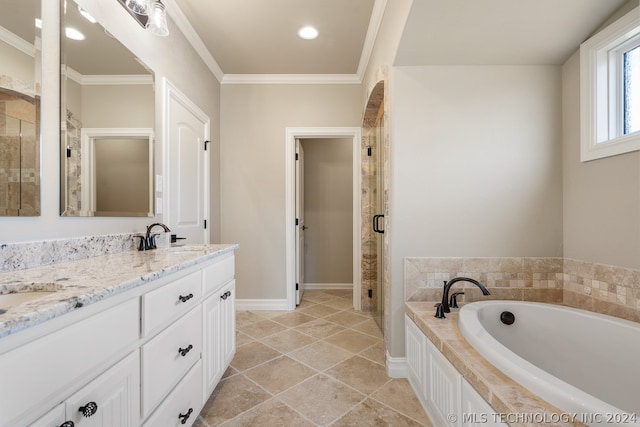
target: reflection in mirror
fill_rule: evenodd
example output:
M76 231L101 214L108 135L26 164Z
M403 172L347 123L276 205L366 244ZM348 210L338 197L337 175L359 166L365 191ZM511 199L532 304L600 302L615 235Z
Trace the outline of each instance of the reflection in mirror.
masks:
M40 212L40 49L39 31L34 24L40 15L40 0L3 0L0 4L0 216L38 216Z
M153 129L105 129L83 128L81 132L83 170L88 171L82 175L81 185L83 189L81 204L97 215L104 216L125 216L135 212L148 212L153 202L153 193L148 192L153 179L153 171L150 166L153 162Z
M61 139L61 190L60 211L62 216L153 216L153 164L154 154L153 134L155 111L153 75L134 55L99 24L91 22L81 14L78 5L72 0L67 0L62 19L64 28L72 28L83 34L84 40L76 40L65 37L62 44L61 105L62 120Z

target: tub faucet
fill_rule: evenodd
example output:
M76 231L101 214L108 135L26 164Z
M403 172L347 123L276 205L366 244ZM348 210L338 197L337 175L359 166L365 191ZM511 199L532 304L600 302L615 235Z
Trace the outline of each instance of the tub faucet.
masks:
M155 234L151 234L151 231L154 227L158 226L163 228L165 232L170 232L170 229L165 225L161 223L155 223L146 227L146 232L145 236L137 236L141 238L139 250L144 251L142 250L156 249Z
M465 277L457 277L448 281L444 281L444 286L443 293L442 302L437 305L436 317L441 318L445 318L444 313L450 313L449 298L449 291L453 284L460 281L466 281L472 283L480 288L484 296L485 295L490 295L490 293L483 284L478 281L477 280Z

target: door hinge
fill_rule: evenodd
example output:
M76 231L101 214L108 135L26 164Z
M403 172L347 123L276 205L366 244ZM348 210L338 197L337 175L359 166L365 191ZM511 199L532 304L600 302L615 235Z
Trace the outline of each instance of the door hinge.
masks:
M204 143L204 151L207 151L207 147L210 142L209 140L205 140Z
M204 229L207 229L207 221L205 218L204 223Z
M372 298L372 289L369 289L368 292L368 297L371 298Z
M299 290L299 285L300 284L296 283L296 291Z

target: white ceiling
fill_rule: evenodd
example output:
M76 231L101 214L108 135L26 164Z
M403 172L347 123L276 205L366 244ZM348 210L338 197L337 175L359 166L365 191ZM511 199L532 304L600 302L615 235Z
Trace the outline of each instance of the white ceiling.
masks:
M219 67L218 71L223 74L353 74L361 78L376 32L381 5L399 0L222 0L164 0L176 5L184 15L201 41L201 47ZM595 29L628 0L414 0L401 40L394 65L490 64L533 65L562 64ZM317 24L321 36L313 42L299 40L294 32L304 24Z
M349 76L355 82L362 78L385 5L392 8L394 0L164 0L170 15L170 31L184 31L218 79L248 75L297 75L302 79L308 75ZM402 37L394 65L478 64L562 64L592 32L627 0L414 0ZM113 53L106 54L103 46L96 50L94 42L65 42L68 63L83 75L100 74L138 74L146 72L120 44L106 36L99 25L94 28L83 19L77 19L92 40L100 37ZM33 19L38 13L40 0L1 0L0 5L0 24L27 41L33 41L37 33L33 26ZM307 24L316 25L321 33L317 40L309 41L300 40L296 34L297 28ZM115 68L120 56L128 58L126 68ZM67 21L75 21L76 10L68 10Z
M359 65L375 0L174 0L219 66L224 74L356 74ZM320 32L316 40L302 40L297 35L297 30L304 25L314 25Z
M394 65L442 65L471 64L480 65L563 64L585 39L627 0L414 0L404 31Z

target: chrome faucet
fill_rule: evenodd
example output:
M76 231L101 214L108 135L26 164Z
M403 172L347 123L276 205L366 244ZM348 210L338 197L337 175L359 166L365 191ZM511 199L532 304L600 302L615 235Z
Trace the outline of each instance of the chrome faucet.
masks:
M156 249L156 244L155 240L156 234L151 234L151 231L154 227L159 226L163 228L165 232L170 232L170 229L165 225L161 223L155 223L146 227L146 232L145 236L136 236L140 238L140 245L138 250L142 251L152 249Z
M453 284L460 281L466 281L472 283L481 289L483 295L490 295L490 293L483 284L478 281L477 280L465 277L457 277L448 281L444 281L444 285L442 301L441 303L436 304L436 313L435 317L440 318L445 318L444 313L450 313L449 296L449 291ZM456 301L453 297L451 301ZM457 293L453 295L460 294L461 293ZM456 303L454 309L457 305Z

